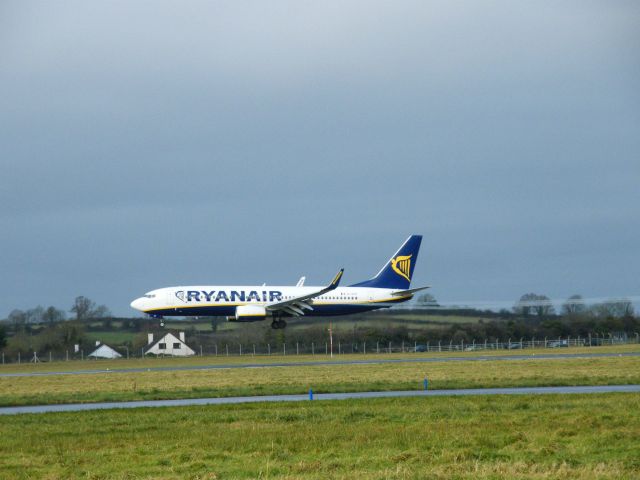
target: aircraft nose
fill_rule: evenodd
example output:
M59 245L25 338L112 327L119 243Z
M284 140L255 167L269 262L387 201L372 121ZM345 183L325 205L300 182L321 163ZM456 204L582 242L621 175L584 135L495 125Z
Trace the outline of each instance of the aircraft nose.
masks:
M141 298L137 298L131 302L130 305L132 308L137 310L142 311L143 307L142 309L143 299Z

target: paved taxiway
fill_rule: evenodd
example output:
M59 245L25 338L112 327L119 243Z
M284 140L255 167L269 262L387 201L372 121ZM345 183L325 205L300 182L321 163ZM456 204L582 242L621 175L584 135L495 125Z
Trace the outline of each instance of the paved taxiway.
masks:
M640 393L640 385L608 385L601 386L534 387L469 389L398 391L336 393L314 394L312 400L335 400L401 397L465 396L476 395L575 394L630 392ZM166 407L267 402L300 401L309 401L309 394L301 395L282 395L186 399L96 403L6 407L0 408L0 415L57 412L74 412L91 410L114 409L126 409L146 407Z
M130 373L156 371L180 371L255 368L318 366L373 364L418 363L480 361L525 360L556 359L586 358L625 357L635 357L640 356L640 352L632 352L628 353L592 353L558 354L501 355L460 356L450 357L426 357L395 359L334 360L299 362L253 363L182 366L170 366L139 368L107 369L93 369L66 371L7 373L0 373L0 377L21 377L67 375L122 373Z

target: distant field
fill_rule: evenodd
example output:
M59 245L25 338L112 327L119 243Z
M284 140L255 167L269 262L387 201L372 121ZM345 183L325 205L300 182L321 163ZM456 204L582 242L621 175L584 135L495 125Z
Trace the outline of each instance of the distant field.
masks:
M420 389L424 378L428 378L432 389L523 386L640 384L640 357L538 359L533 358L525 360L515 360L454 362L292 366L284 368L257 368L216 370L159 371L29 377L0 377L0 406L15 405L156 399L209 397L298 393L305 393L311 387L317 392L328 392L401 390ZM166 360L108 362L116 367L140 365L156 366L172 364ZM82 367L99 366L102 362L75 362L76 368ZM286 358L290 361L302 360L294 357ZM364 358L352 355L346 358ZM204 357L192 360L208 360ZM387 358L381 355L374 358Z
M111 345L121 345L130 342L134 339L137 334L135 333L124 331L91 331L86 334L89 339L95 341L99 341Z
M367 479L450 478L473 479L519 478L536 479L636 479L640 470L640 394L592 394L586 395L505 396L355 400L331 402L288 403L123 410L8 416L0 417L0 472L3 479L47 478L104 478L221 479L225 478L316 479L334 478Z

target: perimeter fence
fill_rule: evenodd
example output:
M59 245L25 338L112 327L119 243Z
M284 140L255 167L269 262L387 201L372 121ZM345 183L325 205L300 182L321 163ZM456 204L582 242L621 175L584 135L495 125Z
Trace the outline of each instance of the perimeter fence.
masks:
M305 343L301 342L276 344L264 343L216 343L212 345L203 345L193 348L195 356L223 357L270 356L281 355L287 356L296 355L327 356L352 354L375 355L406 353L460 353L485 351L547 349L557 349L573 347L594 347L633 344L640 344L640 333L632 336L592 335L581 337L526 338L491 341L487 339L469 342L442 341L421 343L415 342L384 342L380 341ZM92 351L80 349L76 352L67 350L63 352L56 351L34 352L27 355L20 353L12 356L1 351L1 364L14 364L80 360L89 361L103 359L92 355ZM145 347L134 349L127 347L117 347L113 349L123 358L173 357L170 353L157 355L147 353Z

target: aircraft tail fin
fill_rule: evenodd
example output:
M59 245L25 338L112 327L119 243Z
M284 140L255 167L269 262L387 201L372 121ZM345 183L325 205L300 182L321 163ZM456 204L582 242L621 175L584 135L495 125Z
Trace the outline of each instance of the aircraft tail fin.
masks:
M422 235L411 235L403 244L399 249L385 264L374 278L351 286L357 287L371 287L378 288L409 289L413 273L417 259L422 239Z

